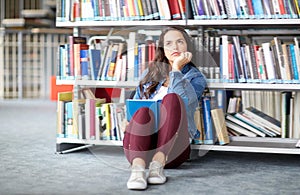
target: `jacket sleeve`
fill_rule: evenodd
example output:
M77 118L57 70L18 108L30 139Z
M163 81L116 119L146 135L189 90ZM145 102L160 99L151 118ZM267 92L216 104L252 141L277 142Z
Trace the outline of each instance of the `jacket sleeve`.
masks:
M183 99L187 99L188 100L188 104L186 106L188 121L189 121L188 126L189 132L191 137L194 138L197 132L197 129L194 122L194 113L199 104L198 103L206 86L206 81L204 76L199 72L194 72L190 73L187 75L182 74L180 71L173 71L169 74L170 78L169 93L176 93L182 97Z

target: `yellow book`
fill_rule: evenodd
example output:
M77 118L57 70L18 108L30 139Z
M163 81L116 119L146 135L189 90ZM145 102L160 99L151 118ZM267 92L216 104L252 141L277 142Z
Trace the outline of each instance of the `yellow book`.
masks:
M225 118L223 110L220 108L216 108L218 109L213 109L211 110L211 114L213 121L214 127L215 125L215 130L217 135L218 141L219 139L219 144L222 145L228 144L230 142L226 125L225 120Z
M141 0L137 0L138 7L139 13L140 16L144 16L144 12L142 6L142 4Z

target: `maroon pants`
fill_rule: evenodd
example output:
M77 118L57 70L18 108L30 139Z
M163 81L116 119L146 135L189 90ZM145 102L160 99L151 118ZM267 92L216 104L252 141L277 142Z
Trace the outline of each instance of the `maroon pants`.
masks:
M159 151L163 152L167 156L165 168L174 168L179 166L189 158L190 152L189 134L188 131L186 111L185 106L180 96L174 93L166 95L163 99L161 105L159 119L160 122L158 132L154 132L155 126L155 121L153 112L148 108L144 107L139 109L133 116L126 128L123 142L123 146L126 157L131 164L134 158L141 158L145 161L147 166L148 166L154 154Z

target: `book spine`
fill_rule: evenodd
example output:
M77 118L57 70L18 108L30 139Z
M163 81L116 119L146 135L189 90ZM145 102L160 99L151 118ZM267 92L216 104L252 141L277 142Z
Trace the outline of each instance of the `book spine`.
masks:
M211 100L210 96L204 96L202 99L202 110L203 114L204 130L204 144L214 144L214 135L212 123L211 110Z
M171 19L176 20L182 19L181 16L180 10L178 2L178 0L168 0L168 4L171 12Z

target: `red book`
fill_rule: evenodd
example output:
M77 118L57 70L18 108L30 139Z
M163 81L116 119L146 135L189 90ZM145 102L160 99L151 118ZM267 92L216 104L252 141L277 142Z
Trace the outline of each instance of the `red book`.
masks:
M283 0L278 0L279 5L280 9L280 13L281 15L285 15L286 13Z
M174 20L177 20L182 19L179 5L178 0L168 0L168 2L171 14L171 18Z
M252 4L252 0L247 0L247 4L249 12L249 15L253 16L254 14L254 10Z

